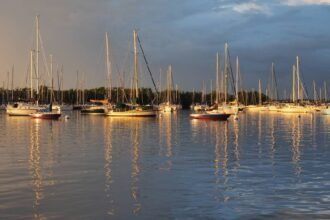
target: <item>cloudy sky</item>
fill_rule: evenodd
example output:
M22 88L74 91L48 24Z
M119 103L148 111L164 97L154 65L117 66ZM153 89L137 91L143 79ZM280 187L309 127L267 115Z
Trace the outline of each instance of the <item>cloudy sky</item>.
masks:
M129 86L129 73L132 69L132 29L137 29L153 73L158 82L160 67L163 72L161 81L165 81L165 72L169 64L173 66L174 82L184 89L201 88L203 79L208 85L210 79L215 78L215 52L223 53L224 43L228 41L233 64L235 56L239 56L242 76L245 88L257 88L259 78L265 85L270 77L271 63L275 63L276 72L281 89L288 88L291 84L291 69L297 55L301 56L301 71L306 85L310 86L314 78L319 86L324 81L329 81L330 63L330 0L172 0L5 0L0 1L0 82L6 81L7 73L15 65L15 86L26 86L29 57L29 51L33 46L34 21L36 15L40 15L40 28L46 55L53 54L54 65L64 65L64 88L75 87L77 70L84 76L86 87L103 86L105 77L104 59L104 32L109 32L111 40L111 54L113 66L114 84L118 84L117 72L125 72L125 81ZM141 75L143 85L150 85L150 79L146 73ZM142 72L146 69L140 58Z

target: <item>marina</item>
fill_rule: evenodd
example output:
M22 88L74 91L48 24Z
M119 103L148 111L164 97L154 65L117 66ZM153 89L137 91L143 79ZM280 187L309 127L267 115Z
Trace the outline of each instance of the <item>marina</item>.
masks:
M73 0L67 1L35 0L23 1L1 0L0 21L0 219L11 220L103 219L118 220L191 220L226 219L230 220L281 219L330 219L330 106L329 91L330 29L325 27L329 20L330 0L223 0L155 1L99 0L89 1Z

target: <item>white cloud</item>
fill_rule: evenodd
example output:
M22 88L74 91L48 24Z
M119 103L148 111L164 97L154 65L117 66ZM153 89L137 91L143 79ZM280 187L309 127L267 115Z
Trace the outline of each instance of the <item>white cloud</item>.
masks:
M236 4L225 5L220 7L220 8L225 9L230 9L236 12L241 13L256 13L271 14L271 12L270 8L266 5L258 4L255 2L248 2L244 3Z
M294 6L311 5L330 5L330 0L287 0L283 1L283 4L290 6Z
M252 12L262 12L264 11L264 7L253 2L247 2L249 3L244 3L236 5L233 6L233 10L239 12L239 13Z

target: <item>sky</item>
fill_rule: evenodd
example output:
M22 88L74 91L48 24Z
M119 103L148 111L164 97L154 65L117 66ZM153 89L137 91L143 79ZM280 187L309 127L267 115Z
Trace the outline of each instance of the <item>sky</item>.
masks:
M292 80L291 71L297 55L301 58L300 70L307 88L311 86L314 79L318 87L323 85L323 81L329 81L330 63L330 0L179 0L45 0L0 0L0 83L6 85L8 72L14 67L14 87L28 86L29 51L33 47L35 15L40 15L40 31L46 61L40 61L42 66L49 65L49 55L52 54L54 74L63 64L64 81L63 88L75 88L77 83L77 71L80 80L85 88L104 86L106 77L105 62L105 32L110 33L110 49L113 77L113 85L118 85L124 81L126 86L130 86L130 74L133 69L133 49L132 45L134 29L138 31L139 37L155 80L159 82L161 69L161 80L164 87L168 65L172 65L174 83L184 90L201 89L204 81L209 90L211 78L215 82L215 53L220 52L220 62L223 62L224 44L228 42L232 65L234 66L236 56L239 56L243 89L257 89L259 78L265 88L270 78L272 61L274 62L280 93L285 89L290 92ZM152 85L140 52L139 60L140 72L140 83L144 86ZM43 82L49 83L50 79L43 67L40 67ZM119 77L120 72L125 77Z

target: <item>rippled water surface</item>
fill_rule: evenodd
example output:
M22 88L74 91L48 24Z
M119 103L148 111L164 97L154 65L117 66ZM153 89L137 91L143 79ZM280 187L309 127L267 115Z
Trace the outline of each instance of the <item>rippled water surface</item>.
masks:
M72 117L68 120L51 121L17 117L8 117L4 113L0 113L0 219L280 219L303 219L330 218L330 117L316 114L296 115L261 113L242 113L237 122L231 118L226 122L189 120L189 112L183 111L177 114L163 115L154 119L123 119L98 116L81 116L78 112L68 113Z

